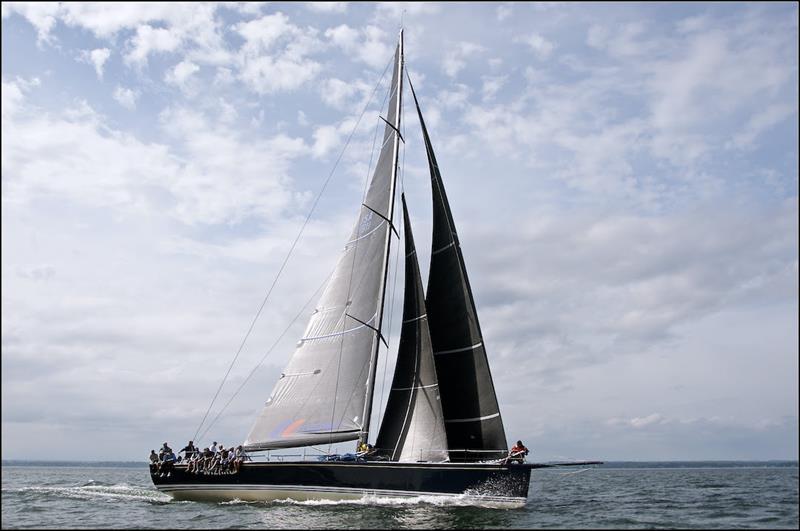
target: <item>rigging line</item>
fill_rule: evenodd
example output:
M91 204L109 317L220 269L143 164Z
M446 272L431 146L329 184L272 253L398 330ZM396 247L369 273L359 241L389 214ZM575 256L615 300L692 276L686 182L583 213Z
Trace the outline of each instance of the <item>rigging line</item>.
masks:
M352 139L358 126L384 77L392 60L386 66L378 82L375 86L358 119L352 129L329 174L323 184L315 199L313 204L274 279L237 351L222 380L206 412L197 429L194 437L196 438L215 402L245 344L274 288L316 208L319 201L334 174L336 169Z
M294 324L305 312L307 307L315 298L322 288L326 285L333 273L332 270L315 291L305 303L301 309L265 353L257 365L253 368L249 374L210 423L206 427L200 437L201 441L227 408L246 385L250 379L261 366L267 357L274 349Z

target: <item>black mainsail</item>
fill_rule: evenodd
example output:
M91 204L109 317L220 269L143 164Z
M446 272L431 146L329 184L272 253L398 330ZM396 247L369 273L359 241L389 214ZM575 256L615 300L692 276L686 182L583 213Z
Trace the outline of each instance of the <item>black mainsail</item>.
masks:
M395 461L445 461L448 456L446 435L428 324L423 287L404 193L401 197L403 206L405 241L405 286L403 318L396 365L391 389L376 443L377 451Z
M410 78L409 83L421 124L431 177L433 202L433 227L431 259L426 300L428 318L451 461L478 461L505 457L508 449L505 433L476 310L454 222L432 146Z
M396 50L385 129L379 157L355 226L326 287L293 354L245 441L245 449L252 451L330 443L366 438L368 433L377 354L382 337L381 332L396 183L402 89L403 45L402 33Z

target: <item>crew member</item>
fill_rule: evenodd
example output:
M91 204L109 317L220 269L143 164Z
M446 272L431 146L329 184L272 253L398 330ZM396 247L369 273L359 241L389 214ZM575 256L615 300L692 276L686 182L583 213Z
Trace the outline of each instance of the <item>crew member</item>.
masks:
M525 456L528 456L529 451L524 445L521 440L518 440L516 444L512 447L506 460L508 462L516 462L520 463L524 462Z

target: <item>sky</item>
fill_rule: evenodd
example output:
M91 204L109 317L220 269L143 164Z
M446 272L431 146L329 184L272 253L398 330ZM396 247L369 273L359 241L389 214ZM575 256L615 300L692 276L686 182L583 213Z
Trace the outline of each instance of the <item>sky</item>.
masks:
M331 178L232 370L209 417L252 375L199 444L243 442L305 326L318 288L333 267L356 218L388 82L385 72L403 22L407 68L417 90L453 210L509 441L523 440L536 460L585 459L625 460L798 459L798 7L796 3L211 3L2 3L2 459L142 460L164 441L182 446L195 432L327 177ZM431 223L430 184L418 120L406 97L400 180L408 198L423 278L427 278ZM397 348L403 271L390 275L388 342ZM393 369L391 348L379 357L373 426L377 424Z

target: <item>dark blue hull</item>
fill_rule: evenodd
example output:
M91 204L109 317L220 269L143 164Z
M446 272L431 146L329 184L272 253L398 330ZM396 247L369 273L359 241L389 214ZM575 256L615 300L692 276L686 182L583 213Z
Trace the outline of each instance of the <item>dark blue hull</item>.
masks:
M367 496L410 497L429 496L444 496L472 502L518 507L526 503L532 465L521 464L435 463L361 462L301 462L284 462L244 463L238 473L214 475L187 473L185 466L176 465L168 477L150 474L157 488L179 500L222 501L237 499L247 501L286 499L302 500L317 499L357 499Z

